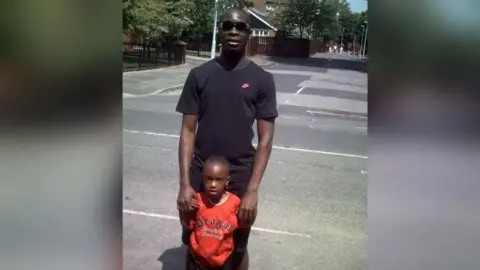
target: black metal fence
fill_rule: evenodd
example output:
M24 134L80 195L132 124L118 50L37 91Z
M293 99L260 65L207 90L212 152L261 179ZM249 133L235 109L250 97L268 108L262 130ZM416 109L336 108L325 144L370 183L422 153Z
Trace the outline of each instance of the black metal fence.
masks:
M123 42L123 71L128 71L149 69L179 65L185 63L186 44L181 42L161 45L159 44L133 43Z

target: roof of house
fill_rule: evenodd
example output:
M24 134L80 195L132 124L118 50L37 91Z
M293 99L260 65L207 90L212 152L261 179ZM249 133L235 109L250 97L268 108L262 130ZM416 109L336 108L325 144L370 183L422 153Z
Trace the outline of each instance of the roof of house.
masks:
M253 8L249 9L246 9L247 12L251 15L252 15L252 19L250 24L251 28L269 28L275 31L279 30L278 29L268 22L267 18L266 18L265 14Z

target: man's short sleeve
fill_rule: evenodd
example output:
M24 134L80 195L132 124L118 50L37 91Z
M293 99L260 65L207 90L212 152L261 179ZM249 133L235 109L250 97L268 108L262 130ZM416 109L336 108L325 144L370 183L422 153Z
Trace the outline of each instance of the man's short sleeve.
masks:
M192 114L197 115L199 111L199 104L198 85L192 69L188 75L185 83L180 97L176 109L176 111L183 114Z
M257 101L256 106L256 118L259 119L276 118L278 115L277 107L276 90L274 79L272 74L267 72L265 78L262 79L261 87Z

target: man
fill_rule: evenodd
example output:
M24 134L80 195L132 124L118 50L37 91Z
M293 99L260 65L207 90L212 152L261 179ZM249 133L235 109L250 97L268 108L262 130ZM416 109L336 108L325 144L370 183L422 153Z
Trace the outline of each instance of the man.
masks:
M221 56L191 70L187 78L176 110L183 114L183 118L180 136L179 150L180 188L177 201L179 211L189 212L199 208L195 193L202 190L202 164L209 156L224 156L230 163L230 179L228 190L241 198L238 218L247 224L247 228L237 230L234 235L235 249L232 255L234 269L246 270L249 266L247 247L250 228L256 219L258 199L258 190L271 153L275 119L278 115L274 80L272 75L245 57L245 49L251 33L248 23L250 15L241 8L231 8L222 15L220 26ZM252 126L257 119L258 146L255 150L252 144L254 133Z

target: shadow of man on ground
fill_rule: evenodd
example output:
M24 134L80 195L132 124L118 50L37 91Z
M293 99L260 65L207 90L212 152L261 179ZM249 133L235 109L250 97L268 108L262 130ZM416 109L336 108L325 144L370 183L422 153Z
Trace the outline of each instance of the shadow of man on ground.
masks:
M179 246L181 247L177 247L166 250L157 260L163 264L162 270L184 270L185 268L185 258L187 250L187 246Z

